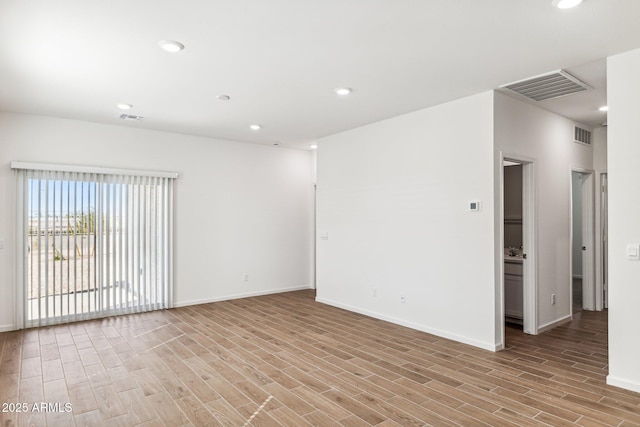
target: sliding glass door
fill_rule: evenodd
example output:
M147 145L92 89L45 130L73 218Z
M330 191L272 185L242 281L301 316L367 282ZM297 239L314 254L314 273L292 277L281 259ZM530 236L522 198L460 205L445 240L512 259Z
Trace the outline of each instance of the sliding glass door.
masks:
M173 179L167 177L26 169L18 169L19 220L24 252L19 272L23 307L23 327L37 326L106 316L167 308L172 305L172 195Z

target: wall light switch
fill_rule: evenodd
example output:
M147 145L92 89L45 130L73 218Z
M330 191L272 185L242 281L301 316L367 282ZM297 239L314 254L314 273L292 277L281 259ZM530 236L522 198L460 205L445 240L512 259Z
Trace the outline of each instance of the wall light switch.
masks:
M0 249L4 249L5 247L5 241L4 239L0 239Z
M640 260L640 244L628 244L626 248L626 256L627 260Z
M328 240L329 238L329 233L327 232L322 232L321 235L321 239L324 240Z

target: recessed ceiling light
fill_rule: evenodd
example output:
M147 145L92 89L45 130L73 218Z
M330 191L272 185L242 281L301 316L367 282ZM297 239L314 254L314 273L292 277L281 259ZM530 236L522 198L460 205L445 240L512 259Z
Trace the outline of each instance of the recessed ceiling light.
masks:
M281 144L278 142L274 142L273 144L274 146L278 146Z
M562 9L567 9L572 8L582 3L582 0L553 0L552 4L556 7Z
M230 100L230 96L222 94L217 96L217 99L222 101L226 101Z
M262 127L262 126L257 124L253 124L249 126L251 130L256 131L260 130Z
M133 106L132 104L120 103L116 105L118 108L124 110L128 110L132 108Z
M608 106L603 106L599 108L599 111L604 112L608 111Z
M317 144L313 144L309 146L310 148L314 150L318 148L318 145Z
M336 94L340 96L344 96L349 95L352 91L352 89L350 88L345 87L341 88L337 88L334 90Z
M175 53L179 52L185 48L183 44L176 41L168 40L163 40L159 42L159 46L166 51L171 53Z

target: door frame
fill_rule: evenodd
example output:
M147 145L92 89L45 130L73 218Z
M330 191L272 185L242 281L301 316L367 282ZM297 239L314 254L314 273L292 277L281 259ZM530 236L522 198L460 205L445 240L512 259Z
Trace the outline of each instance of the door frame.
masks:
M573 173L579 173L582 177L582 183L581 187L582 197L582 204L581 208L582 218L582 245L586 248L582 256L582 277L583 299L582 306L584 310L596 310L595 258L595 208L594 191L595 171L587 169L572 167L570 173L570 237L569 254L571 262L570 267L569 283L571 307L570 312L573 318L573 279L574 275L573 266L573 256L574 252L573 241L573 185L572 183Z
M600 253L596 266L600 266L599 272L600 276L596 281L595 290L596 288L596 310L608 309L608 187L608 173L603 171L600 175L600 233L599 237Z
M504 202L504 160L512 161L522 164L523 198L523 247L527 257L523 264L523 332L527 334L538 335L538 311L537 256L537 206L536 173L535 159L517 154L506 153L501 151L499 157L500 172L499 177L499 207L498 211L499 243L499 265L497 269L499 287L498 291L499 295L498 319L501 327L501 333L500 342L504 343L505 332L504 327L505 320L504 307Z

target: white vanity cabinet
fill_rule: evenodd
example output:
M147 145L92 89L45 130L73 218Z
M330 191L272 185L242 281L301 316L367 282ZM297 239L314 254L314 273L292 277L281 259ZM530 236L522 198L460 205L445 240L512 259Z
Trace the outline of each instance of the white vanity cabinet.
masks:
M523 315L523 267L522 260L505 260L504 269L505 307L505 316L507 321L514 323L522 323Z

